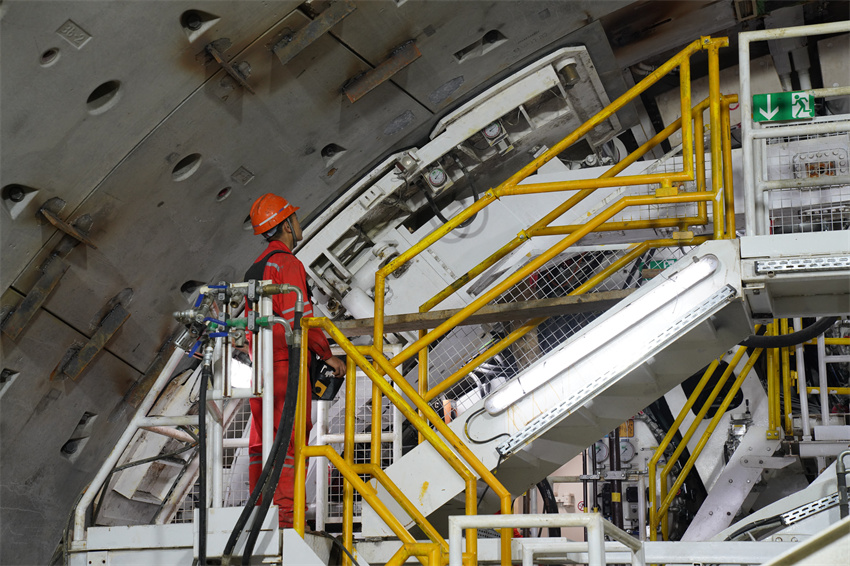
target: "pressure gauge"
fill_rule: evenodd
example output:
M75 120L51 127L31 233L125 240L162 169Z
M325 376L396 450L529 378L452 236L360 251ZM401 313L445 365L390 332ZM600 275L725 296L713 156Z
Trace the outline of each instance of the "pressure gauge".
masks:
M624 463L630 462L634 458L636 454L636 450L633 444L628 440L620 440L620 461Z
M489 140L493 140L497 138L501 135L502 131L501 125L497 122L493 122L484 128L482 132L485 137Z
M447 175L445 171L441 168L437 167L430 170L428 174L428 180L431 185L435 187L439 187L446 183Z
M604 463L608 458L609 454L608 447L604 442L598 441L593 445L594 455L595 459L597 463Z

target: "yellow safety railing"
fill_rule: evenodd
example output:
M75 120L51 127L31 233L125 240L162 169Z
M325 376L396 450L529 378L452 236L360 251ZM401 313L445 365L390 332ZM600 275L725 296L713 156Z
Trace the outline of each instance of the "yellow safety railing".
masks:
M668 527L667 510L693 467L697 459L761 353L763 349L755 349L727 393L699 440L695 448L671 488L667 490L667 478L719 394L747 351L747 347L739 347L728 366L720 377L687 431L682 437L673 453L668 459L658 478L660 494L656 497L656 472L658 464L688 413L694 405L720 363L719 359L710 364L650 460L648 464L650 514L650 540L657 540L657 532L660 523L663 538L668 541ZM659 496L662 503L656 505Z
M428 392L427 356L428 346L592 231L671 227L680 228L672 239L647 241L630 247L625 255L570 294L584 293L650 248L702 243L706 237L694 237L687 227L708 224L707 203L713 204L713 238L735 238L730 141L728 130L730 105L737 97L720 95L718 49L729 44L727 39L703 37L690 45L528 165L376 272L373 346L355 346L326 318L303 318L302 329L322 328L347 354L346 417L343 457L329 446L306 446L306 404L308 397L307 342L302 343L300 384L295 431L295 496L294 527L300 534L304 534L306 458L324 456L341 471L344 481L344 545L351 550L353 535L353 495L355 488L403 544L390 563L399 564L414 555L424 564L446 563L447 543L381 469L380 452L381 414L372 414L372 439L369 465L353 463L355 372L358 367L373 381L373 408L380 407L385 395L465 482L466 514L477 513L476 485L479 477L498 495L502 514L511 514L512 496L427 402L489 358L538 325L543 319L529 321ZM421 307L421 312L431 309L532 236L565 235L562 240L486 292L434 329L420 332L418 339L389 360L383 355L385 287L388 276L491 203L502 197L575 190L567 200ZM597 179L518 185L523 180L590 132L664 76L679 68L682 117ZM554 221L599 188L660 184L654 195L624 196L583 225L550 226ZM678 129L682 134L683 171L617 177L624 169ZM611 221L616 215L631 206L673 205L694 202L698 208L696 217ZM418 544L378 498L376 488L358 476L367 473L388 492L432 542ZM693 108L691 103L690 56L703 49L709 53L709 97ZM420 362L420 386L417 392L396 368L418 354ZM703 112L709 110L712 187L706 187ZM465 563L477 564L477 530L466 531ZM511 528L501 531L501 562L507 566L511 557ZM696 182L695 192L681 192L681 183ZM402 391L396 392L387 377Z

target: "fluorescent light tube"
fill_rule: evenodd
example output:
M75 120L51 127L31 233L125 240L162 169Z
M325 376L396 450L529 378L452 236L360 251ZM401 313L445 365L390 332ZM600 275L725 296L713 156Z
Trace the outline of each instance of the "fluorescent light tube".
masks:
M485 408L489 414L494 415L501 413L511 405L538 388L645 318L659 308L674 300L716 271L719 265L719 261L716 256L709 254L699 258L695 258L692 264L670 275L669 278L626 306L614 316L607 318L587 331L572 338L560 349L540 361L528 371L509 382L488 397L485 403Z

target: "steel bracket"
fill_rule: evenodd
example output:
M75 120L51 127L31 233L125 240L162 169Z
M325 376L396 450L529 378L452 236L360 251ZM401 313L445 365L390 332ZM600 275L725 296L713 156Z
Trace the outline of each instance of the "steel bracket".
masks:
M216 61L229 76L230 76L246 90L252 94L256 94L251 86L247 83L246 78L240 70L229 62L214 44L214 41L206 46L206 50Z
M372 90L378 87L404 68L420 57L421 53L414 40L410 40L396 48L387 59L373 69L349 79L341 88L351 102L355 102Z
M94 358L105 346L108 341L130 316L129 312L119 303L106 315L95 332L85 345L74 354L70 358L61 369L61 374L75 380ZM57 377L60 372L56 372Z
M285 34L271 49L283 65L287 63L315 41L326 33L334 26L357 9L352 2L346 0L333 3L330 7L325 10L307 25L294 33Z
M2 332L13 340L17 339L23 330L59 282L71 265L61 257L52 257L47 264L41 276L33 287L20 304L2 323Z

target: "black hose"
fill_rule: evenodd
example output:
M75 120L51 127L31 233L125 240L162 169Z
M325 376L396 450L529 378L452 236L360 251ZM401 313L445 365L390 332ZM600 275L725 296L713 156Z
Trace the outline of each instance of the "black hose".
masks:
M263 481L258 481L258 486L263 484L262 493L262 500L252 523L251 528L242 557L242 565L249 565L255 544L259 536L262 524L272 502L286 456L294 425L299 382L299 349L293 345L288 347L289 353L288 378L285 398L278 430L275 440L277 450L274 458L274 466L270 474L266 475ZM269 461L273 460L270 455Z
M748 348L775 348L795 346L808 341L822 334L834 324L840 317L824 317L805 328L794 333L776 336L762 336L752 335L738 344Z
M248 498L243 509L225 546L222 556L222 565L226 566L230 564L230 559L239 537L242 533L253 510L263 490L266 480L272 472L283 437L283 421L284 414L282 414L279 422L277 431L268 457L257 483ZM292 394L297 397L297 388L293 389L287 389L287 394L284 405Z
M547 479L544 479L537 484L537 488L542 498L543 502L544 512L548 514L558 514L558 506L552 486ZM549 537L555 537L560 536L560 533L555 531L560 531L560 528L549 527L548 530Z
M199 499L197 508L199 513L198 563L202 566L206 566L207 532L207 513L206 496L207 486L206 463L207 454L206 443L206 403L208 383L212 375L211 364L205 361L201 374L201 379L199 387L199 436Z
M776 515L771 517L767 517L748 524L740 528L725 538L725 541L731 541L737 538L737 537L750 531L758 528L770 526L778 526L783 524L782 519L780 515Z

